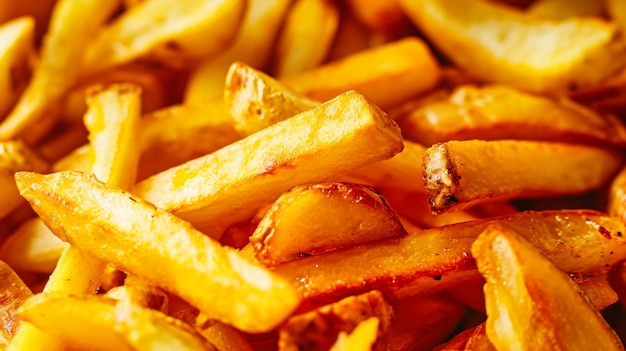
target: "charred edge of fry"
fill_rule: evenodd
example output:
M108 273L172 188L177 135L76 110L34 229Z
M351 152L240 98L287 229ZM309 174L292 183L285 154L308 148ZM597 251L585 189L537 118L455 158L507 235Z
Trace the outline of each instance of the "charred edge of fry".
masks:
M423 160L424 165L423 174L424 185L428 196L428 201L432 212L436 215L455 205L459 202L453 191L458 188L460 175L458 175L457 171L453 164L447 162L448 154L446 147L442 142L433 146L424 153Z

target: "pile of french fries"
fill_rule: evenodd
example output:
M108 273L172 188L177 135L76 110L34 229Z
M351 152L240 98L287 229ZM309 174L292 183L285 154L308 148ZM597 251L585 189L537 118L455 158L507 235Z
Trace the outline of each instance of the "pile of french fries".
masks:
M6 1L0 3L0 350L221 350L341 351L378 350L625 350L626 328L626 0L562 0L68 0Z

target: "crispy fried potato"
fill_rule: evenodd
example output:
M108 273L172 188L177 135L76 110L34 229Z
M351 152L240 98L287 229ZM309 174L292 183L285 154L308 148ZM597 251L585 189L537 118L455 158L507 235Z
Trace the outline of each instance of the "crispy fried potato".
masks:
M617 33L617 28L611 23L593 18L573 18L561 21L536 18L517 9L485 0L475 1L469 8L464 0L429 0L425 1L399 0L409 16L443 53L459 67L476 78L487 82L502 83L530 91L552 93L596 84L618 71L626 62L624 58L626 47ZM536 42L541 38L540 45Z
M565 99L555 100L522 92L506 86L494 85L479 87L469 85L457 88L445 101L437 102L421 107L398 120L405 137L426 145L452 140L481 139L487 140L510 139L585 142L607 144L622 146L626 145L626 128L614 116L605 116Z
M219 235L228 225L250 217L256 209L276 199L281 193L298 184L322 181L334 175L391 157L403 149L399 128L388 116L359 93L347 92L315 109L304 112L287 120L267 128L217 151L155 175L137 184L133 191L139 196L187 220L210 235Z
M238 31L237 36L229 47L215 56L205 61L193 71L187 84L184 100L186 104L201 104L205 101L222 97L224 90L224 83L230 64L236 61L242 61L253 67L261 69L266 67L271 54L275 39L292 0L248 0L248 4L241 27Z
M474 240L489 224L500 223L518 232L535 245L560 268L567 272L575 272L593 275L607 272L626 255L626 226L620 219L592 211L545 211L541 212L525 212L509 216L468 222L415 232L400 238L394 238L335 251L280 265L274 271L289 281L301 292L304 298L301 310L324 304L335 299L374 289L380 290L388 296L402 297L409 295L430 293L480 281L469 251Z
M565 20L574 17L602 17L604 12L604 5L605 1L587 0L570 1L564 0L536 0L526 10L528 14L540 18L559 20Z
M432 349L432 351L461 351L466 350L465 347L469 339L478 327L479 326L475 326L464 330L456 335L452 338L446 342Z
M626 31L626 5L623 1L617 0L606 0L605 2L606 10L610 17L618 24L622 31L622 32Z
M476 260L478 268L486 279L485 292L487 313L486 332L489 339L498 350L536 349L552 345L557 348L580 350L600 349L605 350L624 350L621 341L573 280L561 271L536 248L513 231L501 226L489 226L478 238L472 247L472 253Z
M379 322L377 336L382 336L389 327L393 312L391 307L379 291L374 290L364 294L348 297L329 305L323 306L313 311L292 317L280 327L278 348L283 351L303 351L328 350L336 340L340 333L351 333L360 323L372 318L377 318ZM372 349L378 349L374 345Z
M208 341L212 344L220 351L254 351L251 345L246 339L245 335L235 328L231 326L215 320L209 319L202 314L198 316L196 323L196 327L199 333Z
M0 194L0 219L5 217L24 203L17 190L14 179L14 173L18 171L29 171L44 172L48 170L49 165L43 160L33 151L23 143L19 141L6 141L0 143L0 188L2 191Z
M386 202L382 195L371 188L356 184L331 182L297 186L280 196L269 209L250 238L251 243L255 249L257 259L265 265L271 267L282 263L344 247L348 247L372 241L405 235L406 232L396 215Z
M439 80L440 70L439 66L426 44L416 37L409 37L404 39L359 52L334 61L297 75L285 77L281 79L285 84L313 99L324 101L331 99L345 91L353 89L362 93L383 109L388 109L414 96L427 91L435 87Z
M19 306L25 301L32 296L32 292L12 269L9 265L0 260L0 299L2 302L0 305L0 349L4 350L16 332L20 323L17 313Z
M465 346L465 350L480 351L497 351L495 347L491 342L488 337L486 333L486 323L482 323L475 328L474 328L472 333L469 337Z
M132 276L125 278L124 285L114 287L107 291L106 296L116 300L129 302L135 305L167 313L169 297L163 289L148 284L144 282L129 282Z
M373 1L357 0L349 0L348 3L352 12L365 24L371 29L385 33L391 33L396 32L410 26L410 22L404 11L400 5L398 0L377 0Z
M55 162L66 156L82 145L88 142L88 132L83 124L69 124L61 122L55 129L55 130L52 134L37 145L36 150L44 159L51 162Z
M578 284L580 289L586 294L590 302L596 309L600 311L610 306L619 300L619 297L617 293L611 285L608 274L602 274L589 277L582 277L576 273L569 276Z
M325 0L296 0L286 15L285 22L277 39L273 63L273 72L275 76L282 77L301 73L317 66L324 61L329 52L339 25L339 8L334 2Z
M327 61L334 61L357 52L368 49L371 45L371 32L362 22L357 19L353 11L340 11L340 17L339 26L335 35L335 39L331 48L328 54Z
M0 89L3 93L0 97L0 119L2 119L11 108L16 101L23 90L27 82L30 69L29 64L31 56L35 54L33 44L35 23L33 18L29 17L20 17L9 22L3 23L0 27Z
M21 137L27 138L31 141L38 139L47 131L56 117L61 99L67 91L77 80L81 67L80 63L84 48L92 39L96 31L108 18L117 7L119 2L115 0L91 0L87 1L59 0L55 5L48 31L41 50L40 59L33 72L33 76L17 104L8 116L0 125L0 140L5 140ZM39 129L37 133L33 133L35 129Z
M57 0L40 0L36 1L30 1L22 2L8 1L0 3L0 23L4 23L19 17L28 16L33 18L35 22L35 42L39 44L48 27L52 11Z
M300 299L293 287L283 280L268 271L250 263L233 250L226 249L194 229L186 222L120 189L103 184L90 176L75 172L65 172L42 175L21 172L15 175L23 196L31 201L31 205L56 235L97 258L108 261L125 271L143 278L153 284L180 295L209 316L231 324L245 331L258 332L270 330L285 319L298 304ZM228 301L233 303L215 303L215 301ZM107 237L105 246L101 244Z
M162 313L123 301L117 302L111 299L99 296L85 297L76 297L69 295L44 293L31 298L22 305L19 312L20 318L35 325L40 329L68 340L70 344L76 347L98 350L151 350L160 349L183 350L217 350L191 328L183 323Z
M144 1L127 10L101 31L86 50L84 63L86 75L126 63L139 58L156 59L178 68L198 61L218 52L228 46L236 34L236 29L240 26L245 10L246 2L242 0L186 0L173 3L167 0Z
M328 351L367 351L371 350L378 334L379 322L378 318L372 317L358 324L355 329L349 334L344 332L340 333L336 341Z
M501 199L531 197L542 197L577 194L597 189L609 182L622 166L623 160L620 155L605 149L588 146L561 143L502 140L494 141L469 140L465 141L451 141L434 145L426 151L424 158L424 182L431 209L435 213L440 213L459 205L467 204L483 199Z

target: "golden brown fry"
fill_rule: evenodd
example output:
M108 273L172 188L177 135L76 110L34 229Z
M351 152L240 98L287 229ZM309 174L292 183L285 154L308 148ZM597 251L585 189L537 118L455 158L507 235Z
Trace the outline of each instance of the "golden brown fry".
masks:
M220 351L254 351L251 345L246 339L245 335L235 328L231 326L218 321L209 319L205 316L201 314L197 319L196 324L196 328L200 334Z
M0 125L0 140L5 140L21 137L26 137L30 140L40 138L54 122L59 108L60 101L69 88L76 82L81 68L80 62L83 54L83 49L92 39L96 31L108 18L117 7L119 2L115 0L90 0L86 1L60 0L55 5L50 24L41 51L40 59L34 71L33 76L17 104L6 119ZM33 133L33 127L40 129L37 133Z
M416 109L398 121L405 137L426 145L452 140L481 139L487 140L502 139L543 140L601 143L621 146L626 145L626 130L622 123L613 116L605 116L565 99L555 100L522 92L506 86L494 85L479 87L468 85L457 88L446 100L430 104Z
M337 174L388 158L401 151L403 146L399 128L389 117L359 93L347 92L315 109L304 112L287 120L267 128L217 151L155 175L139 183L133 192L147 200L189 221L195 226L214 236L219 235L228 225L250 217L256 209L276 199L281 193L298 184L321 181Z
M340 17L339 26L336 33L334 42L328 54L327 61L333 61L366 49L372 46L370 40L371 35L370 30L362 23L356 17L353 11L340 11Z
M487 82L502 83L531 91L553 93L579 87L594 85L618 71L626 63L625 56L626 45L617 34L617 27L610 23L596 18L575 18L559 21L547 19L539 19L520 10L485 0L475 1L469 8L464 0L431 0L423 1L399 0L409 16L443 53L460 68L476 78Z
M89 173L91 168L91 153L92 151L88 143L75 149L67 155L60 159L55 162L52 166L52 171L55 172L71 170L76 171L80 171L85 173Z
M258 332L270 330L285 319L298 305L300 298L292 286L268 271L250 263L233 250L226 249L194 229L186 222L120 189L103 184L91 176L74 172L64 172L45 175L21 172L16 175L21 192L56 235L97 258L115 264L118 268L143 278L153 284L180 295L209 316L231 324L245 331ZM215 303L215 301L228 301L233 303Z
M538 349L548 346L571 350L624 350L621 341L573 280L561 271L536 248L512 230L501 226L489 226L478 238L472 246L472 253L476 260L478 268L486 279L485 292L487 313L486 332L489 339L498 350Z
M224 83L230 64L236 61L242 61L253 67L261 69L266 67L273 47L276 35L292 0L248 0L248 4L241 27L238 32L237 36L229 47L217 55L205 61L191 73L186 90L184 100L186 104L201 104L205 101L222 97L224 90Z
M81 348L100 350L151 350L160 349L183 350L215 350L214 346L207 342L191 328L185 324L160 312L123 301L117 302L111 299L99 296L85 297L76 297L69 295L44 293L31 298L21 307L19 312L20 318L35 325L40 329L68 340L71 345Z
M576 273L569 276L578 284L580 289L584 292L590 302L597 310L601 311L618 301L619 299L618 295L611 285L608 274L601 274L589 277L582 277Z
M475 326L464 330L456 335L448 341L432 349L432 351L460 351L465 350L465 347L469 339L473 334L478 327L479 326Z
M330 349L330 351L368 351L372 349L378 334L379 326L379 321L377 317L372 317L358 324L355 329L349 334L342 332L338 336L337 340Z
M468 222L415 232L400 238L394 238L335 251L280 265L274 271L289 281L301 292L304 298L302 309L327 303L336 299L374 289L380 290L388 296L402 296L435 292L461 285L480 281L469 251L476 237L490 224L498 223L512 228L534 244L562 270L593 275L607 272L626 255L626 226L620 219L592 211L565 211L524 212L510 216Z
M604 12L604 5L605 1L587 0L572 1L562 0L536 0L526 10L528 14L540 18L559 20L565 20L574 17L602 17Z
M609 16L613 19L623 32L626 31L626 5L623 1L617 0L605 0L604 3L606 7L606 10Z
M9 265L0 260L0 300L3 303L0 303L0 349L4 350L17 331L20 321L17 314L18 308L22 303L32 296L32 292L12 269Z
M30 17L20 17L9 22L3 23L0 27L0 91L4 92L0 96L0 120L5 117L8 112L16 101L23 90L27 82L30 70L29 63L32 55L34 55L33 41L35 24L34 19Z
M0 2L0 23L4 23L19 17L28 16L33 18L35 22L36 43L39 44L48 27L53 8L57 0L40 0L36 1L28 1L24 2L8 1Z
M475 328L474 328L472 333L469 337L465 346L464 350L473 351L497 351L495 347L491 342L488 337L486 333L486 323L482 323Z
M613 180L610 186L608 195L607 208L606 212L613 216L619 217L626 220L626 168L623 168Z
M410 26L410 22L404 11L400 5L398 0L349 0L348 3L352 12L365 24L371 29L385 33L396 32L400 29Z
M379 291L374 290L364 294L348 297L310 312L293 316L280 327L278 347L281 351L303 351L328 350L333 344L340 333L351 333L360 323L374 317L379 320L376 336L382 336L389 327L393 312L391 307ZM377 339L375 337L372 343Z
M55 162L66 156L82 145L88 142L88 132L83 124L75 124L59 123L52 134L37 145L36 151L45 159L51 162Z
M257 259L266 266L276 266L282 263L344 247L349 247L367 242L405 235L406 232L396 215L381 195L371 188L355 184L331 182L297 186L280 196L269 209L250 238L251 243L255 249Z
M545 142L501 140L495 141L469 140L465 141L451 141L434 145L426 151L424 158L424 182L431 208L434 213L440 213L459 205L468 204L481 199L502 199L526 197L541 197L577 194L597 189L609 182L622 166L623 160L620 155L605 149L581 145Z
M415 37L409 37L401 40L359 52L300 74L280 79L287 85L309 97L321 101L326 101L348 90L354 89L362 93L383 109L387 109L395 106L411 97L425 92L435 87L439 79L440 67L423 41Z
M107 291L106 296L119 301L125 301L135 305L167 313L169 297L163 289L148 284L140 279L129 276L125 278L124 285L114 287Z
M324 61L332 45L339 23L339 8L334 2L325 0L296 0L287 14L276 43L273 70L275 76L281 77L299 74L317 66Z
M240 26L247 2L240 0L186 0L173 3L167 0L157 0L155 1L145 1L124 12L101 31L86 50L84 66L86 75L91 74L141 58L156 59L178 68L194 63L227 47L236 34L236 29Z

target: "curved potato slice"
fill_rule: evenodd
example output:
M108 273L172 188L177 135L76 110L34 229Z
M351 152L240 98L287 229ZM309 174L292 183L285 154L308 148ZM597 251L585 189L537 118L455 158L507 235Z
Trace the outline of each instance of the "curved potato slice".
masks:
M400 0L409 16L443 53L461 68L476 78L489 82L502 83L527 90L550 93L596 84L618 71L626 62L626 46L617 33L617 27L610 23L595 18L575 18L559 21L536 18L519 10L485 0L474 1L470 7L464 0L426 0L422 1Z
M361 185L346 183L320 183L318 184L297 186L280 196L269 209L250 238L250 242L255 249L257 260L267 266L275 266L281 263L312 255L318 254L344 247L348 247L372 241L405 235L406 232L396 215L381 195L371 188Z
M20 318L34 325L39 329L67 340L71 345L92 350L157 350L161 349L198 351L205 350L216 350L213 346L207 342L191 328L185 324L160 312L122 301L118 302L102 296L78 297L61 294L42 293L31 298L22 305L19 312Z
M489 226L478 238L472 246L472 253L475 258L479 270L487 281L484 287L487 313L486 332L489 339L498 350L534 350L548 347L565 350L625 350L619 338L574 281L540 253L538 249L511 230L503 226Z
M35 23L32 17L20 17L9 22L3 23L0 27L0 89L3 93L0 96L0 121L16 101L26 84L29 69L28 64L31 55L34 55L33 40Z
M166 0L143 1L129 9L105 28L88 47L84 64L85 74L87 75L143 57L162 59L174 66L181 66L185 63L197 61L226 48L235 35L244 15L246 2L242 0L184 0L173 2Z
M99 182L94 177L77 172L63 172L46 175L24 172L15 175L23 196L30 200L34 209L57 236L96 258L109 262L128 273L136 275L155 285L162 287L181 296L210 317L229 323L245 331L258 332L270 330L283 321L296 308L300 301L299 295L291 285L276 275L240 256L236 250L229 250L196 230L188 223L166 211L161 210L121 189Z
M424 158L424 182L431 208L434 213L440 213L459 205L468 204L481 199L502 199L523 197L569 195L594 190L608 183L622 167L623 159L621 155L602 148L572 144L545 142L502 140L493 141L473 140L451 141L434 145L426 151Z
M8 264L0 260L0 301L3 301L0 304L0 349L4 350L17 331L20 321L18 317L18 307L25 301L34 295L30 290Z

